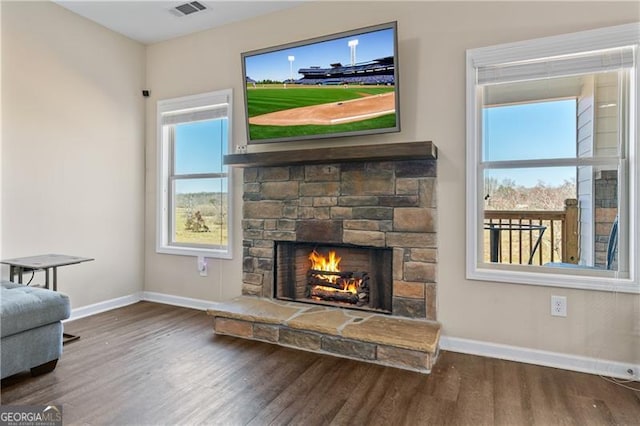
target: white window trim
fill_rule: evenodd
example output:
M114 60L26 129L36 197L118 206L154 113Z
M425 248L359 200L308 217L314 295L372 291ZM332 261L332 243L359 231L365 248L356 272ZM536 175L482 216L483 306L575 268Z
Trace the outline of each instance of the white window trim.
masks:
M640 216L639 197L640 147L638 143L638 102L640 98L640 81L638 67L632 68L631 81L630 117L635 117L629 130L628 169L623 171L628 173L628 227L629 231L628 242L629 276L625 278L614 277L605 271L601 274L593 270L585 271L571 270L571 274L561 274L551 268L534 268L526 266L485 264L478 244L483 239L483 228L480 224L483 215L478 188L481 177L480 158L481 120L477 113L481 110L481 89L476 84L476 70L480 67L581 52L636 45L640 44L640 22L618 26L532 40L468 50L466 60L467 97L466 114L467 143L466 210L467 241L466 254L466 279L497 282L630 293L640 293L639 269L640 265Z
M231 145L232 137L232 89L216 91L170 99L157 101L156 133L157 137L157 183L156 224L156 253L224 259L232 259L233 247L233 192L232 171L230 169L227 177L228 187L228 246L224 249L219 249L191 246L170 245L170 227L171 215L169 209L169 198L171 194L169 186L170 161L171 157L168 144L169 140L164 135L162 123L162 114L171 111L176 111L220 104L226 104L228 121L228 150Z

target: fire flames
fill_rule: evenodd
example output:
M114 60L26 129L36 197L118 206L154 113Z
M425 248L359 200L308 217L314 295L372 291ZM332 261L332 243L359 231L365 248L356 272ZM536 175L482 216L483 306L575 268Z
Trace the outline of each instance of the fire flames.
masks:
M309 254L309 259L311 262L311 269L320 271L333 272L340 272L339 264L342 259L341 257L337 256L336 252L332 250L329 253L328 258L318 253L315 249ZM336 282L338 278L338 275L323 275L320 277L332 283Z
M319 285L315 287L319 289L328 292L348 292L353 294L357 294L358 286L362 280L353 278L346 278L342 277L338 274L316 274L317 277L332 284L341 284L342 288L337 288L330 286L325 286ZM311 262L311 269L317 271L332 272L337 273L341 272L339 266L340 262L342 258L336 254L335 250L330 250L327 257L313 250L308 257Z

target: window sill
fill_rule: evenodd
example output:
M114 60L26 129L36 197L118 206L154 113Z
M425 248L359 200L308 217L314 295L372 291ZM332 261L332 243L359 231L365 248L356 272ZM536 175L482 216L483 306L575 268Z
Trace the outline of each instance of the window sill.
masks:
M207 258L232 259L232 255L230 250L223 250L209 249L186 247L160 246L156 248L156 252L162 254L166 254L198 257L199 256Z
M523 269L532 267L528 266L518 267L514 265L505 268L504 265L488 265L491 267L483 268L471 266L467 268L466 278L470 280L488 281L504 283L575 289L621 293L640 294L640 286L638 282L627 278L615 278L612 273L605 271L597 276L591 271L585 270L583 274L578 273L566 274L558 273L549 268L548 272L537 272L523 271Z

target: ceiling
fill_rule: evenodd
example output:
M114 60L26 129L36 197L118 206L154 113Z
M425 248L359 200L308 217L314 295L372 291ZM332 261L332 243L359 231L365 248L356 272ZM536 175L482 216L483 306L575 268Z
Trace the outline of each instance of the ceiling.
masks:
M239 21L248 19L297 6L307 0L293 1L286 0L282 1L259 0L255 1L236 0L216 1L196 0L207 8L195 13L181 16L173 9L177 6L187 3L193 0L163 1L136 1L64 0L52 0L57 4L75 13L91 20L105 27L145 44L150 44Z

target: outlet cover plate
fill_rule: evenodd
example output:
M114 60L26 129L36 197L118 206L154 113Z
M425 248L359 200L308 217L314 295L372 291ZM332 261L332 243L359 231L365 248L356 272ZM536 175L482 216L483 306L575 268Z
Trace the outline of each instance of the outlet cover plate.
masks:
M567 298L564 296L557 296L551 295L551 316L566 317L567 315Z

